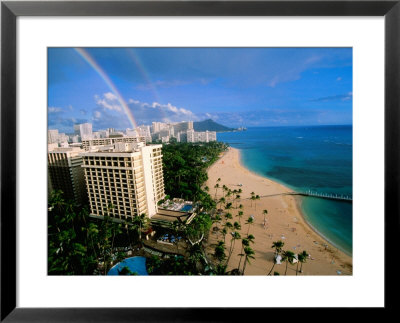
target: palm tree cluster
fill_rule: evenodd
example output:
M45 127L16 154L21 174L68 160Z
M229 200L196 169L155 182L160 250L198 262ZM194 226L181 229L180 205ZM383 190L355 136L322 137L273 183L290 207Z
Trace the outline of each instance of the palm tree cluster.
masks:
M202 190L202 186L208 178L207 172L207 168L217 160L221 152L227 149L227 145L221 142L197 143L174 143L164 144L162 149L163 157L163 167L165 191L167 195L178 197L193 201L201 201L205 200L206 203L211 203L212 199L208 194L209 188ZM215 188L218 189L219 185Z
M250 228L254 223L254 216L250 216L245 223L248 227L247 228L246 236L242 238L240 231L242 228L241 219L244 215L243 209L244 209L243 205L239 204L241 196L242 189L235 189L231 190L228 186L221 184L221 178L218 178L214 187L215 189L215 194L214 199L218 206L218 212L215 213L213 217L213 222L217 231L222 234L223 240L218 240L215 246L213 256L218 262L216 266L218 274L243 275L247 266L250 262L250 259L254 259L254 250L251 248L250 243L254 243L254 236L249 234ZM239 254L240 258L237 267L228 272L226 271L235 247L236 241L241 239L241 250ZM231 222L233 219L233 211L238 219L238 221ZM222 196L217 198L218 189L221 189ZM230 235L230 242L227 243L226 237ZM220 230L220 224L222 224L222 228ZM229 247L226 245L229 243Z
M144 214L136 217L129 223L115 223L111 218L106 216L103 220L97 220L89 217L89 213L86 207L79 207L72 201L68 201L64 199L62 191L54 191L49 195L48 230L48 275L77 275L106 274L114 262L124 259L126 256L125 252L122 252L120 247L128 245L132 251L134 245L140 244L142 229L146 226L147 218ZM114 208L110 204L109 209Z
M283 250L284 243L280 240L273 242L272 246L270 247L275 249L274 259L274 263L268 274L269 275L271 275L276 263L276 259L278 255L281 255L281 259L286 263L285 270L285 276L287 273L288 266L289 262L292 266L294 262L297 259L296 274L297 275L299 271L301 274L302 270L303 263L305 263L308 257L308 253L304 250L296 256L292 251L287 250L287 251ZM300 272L298 269L299 263L301 263L301 265Z
M149 274L156 275L205 275L214 274L209 266L205 254L203 244L204 239L207 235L213 223L211 217L208 213L203 212L198 215L188 224L177 221L172 222L170 229L174 232L176 236L182 236L186 237L187 243L186 248L179 250L179 243L176 243L177 250L176 254L166 258L161 258L154 256L147 261L147 269Z

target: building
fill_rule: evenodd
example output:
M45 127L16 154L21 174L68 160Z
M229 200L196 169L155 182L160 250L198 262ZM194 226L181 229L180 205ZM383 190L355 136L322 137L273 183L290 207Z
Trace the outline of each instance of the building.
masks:
M139 136L147 137L146 138L146 142L151 142L151 131L150 126L143 125L136 127L136 130Z
M82 168L82 158L79 153L85 152L81 149L76 147L70 147L68 148L55 148L49 151L48 152L48 170L49 192L53 190L60 190L64 192L64 198L67 200L74 200L79 205L84 203L87 199L86 188L83 169Z
M85 151L89 151L89 147L93 146L114 145L116 143L136 143L141 142L145 143L146 141L146 137L140 136L136 136L132 137L117 137L105 138L93 139L83 140L82 142L82 146Z
M48 144L58 143L59 135L59 133L57 129L53 130L48 130Z
M162 145L153 145L145 146L144 143L131 143L121 142L114 144L113 148L100 148L98 151L82 153L85 177L88 194L91 216L101 218L108 216L122 220L128 220L140 214L145 214L150 218L157 213L158 209L157 203L165 197L162 161Z
M65 146L65 143L68 143L69 137L64 133L59 133L58 130L48 130L48 145L57 144L61 144L59 145Z
M138 135L137 131L134 129L126 128L126 132L125 132L127 136L129 136L134 137Z
M117 130L114 129L116 128L108 128L104 131L106 131L106 137L108 137Z
M162 130L166 130L168 129L168 125L167 123L157 122L152 122L152 128L151 126L152 133L157 133L161 131Z
M196 143L197 142L207 142L216 141L217 139L216 134L217 133L213 131L197 132L193 130L188 130L186 133L186 142Z
M188 121L190 122L182 122L176 123L173 125L174 129L174 131L177 135L179 132L183 132L188 130L192 130L193 128L193 121Z
M70 135L69 138L69 142L74 143L79 143L79 139L80 139L79 135Z
M82 141L83 140L92 138L92 124L90 123L84 123L82 124L78 124L74 125L74 130L75 134L79 135Z
M185 132L179 132L177 135L177 142L187 142L187 133Z

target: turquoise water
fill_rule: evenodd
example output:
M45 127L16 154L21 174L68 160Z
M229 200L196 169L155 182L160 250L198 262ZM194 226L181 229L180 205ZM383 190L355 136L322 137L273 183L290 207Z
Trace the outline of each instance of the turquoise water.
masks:
M186 205L182 207L180 211L185 212L191 211L193 207L192 205Z
M352 126L311 126L307 127L268 127L250 128L246 131L218 133L218 141L226 142L241 151L242 163L249 169L258 174L272 179L298 191L315 191L321 193L325 193L352 196ZM352 203L309 197L301 197L301 207L306 221L317 231L336 246L347 253L352 255Z
M122 261L111 268L107 274L108 275L119 275L119 271L121 271L124 267L128 267L133 273L137 273L139 275L148 275L146 268L146 258L144 257L137 256L135 257L127 258Z

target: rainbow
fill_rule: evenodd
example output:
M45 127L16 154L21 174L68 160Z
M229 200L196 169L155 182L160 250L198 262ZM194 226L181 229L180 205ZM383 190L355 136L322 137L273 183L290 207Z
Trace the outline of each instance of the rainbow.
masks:
M127 48L127 53L132 60L134 62L142 77L144 79L153 95L156 102L160 103L162 102L159 94L156 87L151 80L151 79L144 66L144 65L134 49L132 48ZM167 120L167 116L164 110L161 109L160 111L163 117L163 121Z
M91 66L104 81L117 98L125 113L129 121L133 128L133 129L137 128L137 124L135 119L132 113L127 104L118 90L110 78L106 73L97 63L89 53L85 49L81 48L74 48L77 53Z
M152 93L156 101L157 102L161 102L160 97L158 93L156 88L152 82L149 75L144 67L144 65L141 61L139 57L136 53L132 48L127 48L127 53L133 61L138 69L143 78L148 85L148 86Z

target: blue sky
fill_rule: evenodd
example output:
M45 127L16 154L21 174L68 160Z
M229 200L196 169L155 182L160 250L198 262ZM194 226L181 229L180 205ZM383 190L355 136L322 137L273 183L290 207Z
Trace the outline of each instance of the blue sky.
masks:
M48 119L49 129L57 129L61 132L73 132L73 123L91 122L95 131L111 127L119 129L132 128L133 124L149 124L153 121L169 122L210 119L227 126L286 126L340 124L352 124L352 48L86 48L81 51L70 48L48 48ZM131 112L134 122L128 117Z

